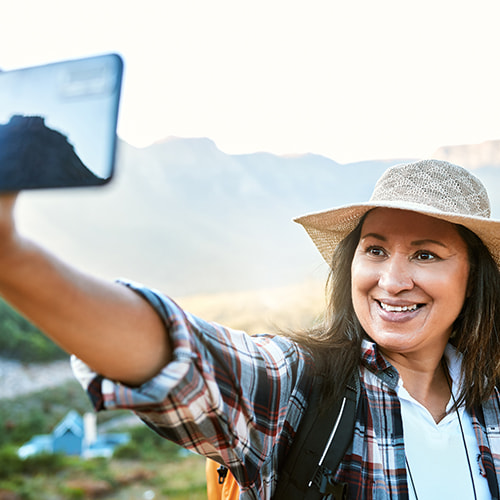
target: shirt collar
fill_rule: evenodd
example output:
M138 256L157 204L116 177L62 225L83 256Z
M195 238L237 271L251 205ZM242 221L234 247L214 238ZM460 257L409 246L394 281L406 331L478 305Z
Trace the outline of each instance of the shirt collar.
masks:
M384 358L377 345L377 344L371 341L364 339L361 346L361 363L365 366L371 371L376 374L384 371L391 367L390 363Z
M361 346L361 364L378 377L391 388L396 389L399 381L399 375L396 369L385 359L377 345L374 342L364 339Z
M363 339L361 347L361 362L368 370L377 375L393 386L397 385L399 378L397 371L384 357L376 343L367 339ZM449 373L453 383L453 392L455 395L459 393L461 382L461 355L451 344L447 344L444 354L448 367Z

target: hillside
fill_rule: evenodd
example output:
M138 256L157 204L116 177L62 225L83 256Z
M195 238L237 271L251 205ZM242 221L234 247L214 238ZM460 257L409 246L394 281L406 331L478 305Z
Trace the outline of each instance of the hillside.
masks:
M480 144L471 144L452 146L444 146L440 148L434 153L434 157L458 164L465 167L473 170L478 169L484 169L490 167L500 167L500 140L493 140L491 141L486 141Z
M367 198L381 172L388 166L403 161L399 159L372 161L342 165L324 157L311 154L292 157L281 157L266 153L227 155L208 139L187 139L171 138L146 148L138 149L120 141L116 177L109 186L96 189L78 189L23 193L19 211L22 227L31 235L85 269L110 278L122 276L159 288L175 296L192 294L287 286L309 279L323 280L326 268L302 228L290 220L297 215ZM499 180L499 162L492 165L489 154L486 165L475 165L475 173L490 186L490 193L498 198L493 187ZM452 146L435 154L456 158L460 151ZM500 214L500 201L495 199L494 213Z

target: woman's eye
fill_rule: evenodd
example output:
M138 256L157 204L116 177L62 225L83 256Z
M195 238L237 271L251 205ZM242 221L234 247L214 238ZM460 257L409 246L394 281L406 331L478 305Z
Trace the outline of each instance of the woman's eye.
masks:
M383 249L379 247L373 246L369 246L366 251L368 255L376 257L385 256L385 253Z
M426 251L420 251L415 254L415 256L416 260L423 261L429 261L434 260L437 258L436 255L430 252Z

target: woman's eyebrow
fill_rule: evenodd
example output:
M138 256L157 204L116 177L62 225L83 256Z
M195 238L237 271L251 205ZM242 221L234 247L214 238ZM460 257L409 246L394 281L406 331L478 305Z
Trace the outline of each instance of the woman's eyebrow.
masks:
M435 244L445 248L447 248L447 245L446 245L442 242L438 240L430 239L422 239L420 240L416 240L411 242L412 247L413 246L419 246L431 243L431 244Z
M440 241L430 238L425 238L423 239L415 240L411 242L411 246L420 246L428 244L435 244L447 249L447 245ZM373 233L369 233L362 235L361 239L363 240L370 237L382 241L387 241L386 237L378 233Z
M361 239L365 239L370 237L383 241L387 241L387 238L377 233L368 233L366 234L361 236Z

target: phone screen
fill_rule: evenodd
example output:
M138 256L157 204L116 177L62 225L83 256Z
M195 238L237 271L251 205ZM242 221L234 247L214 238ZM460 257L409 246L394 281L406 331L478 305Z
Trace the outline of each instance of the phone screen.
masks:
M107 183L113 176L117 136L116 131L124 61L116 53L88 58L54 63L42 66L0 72L0 191L11 191L42 188L94 186Z

